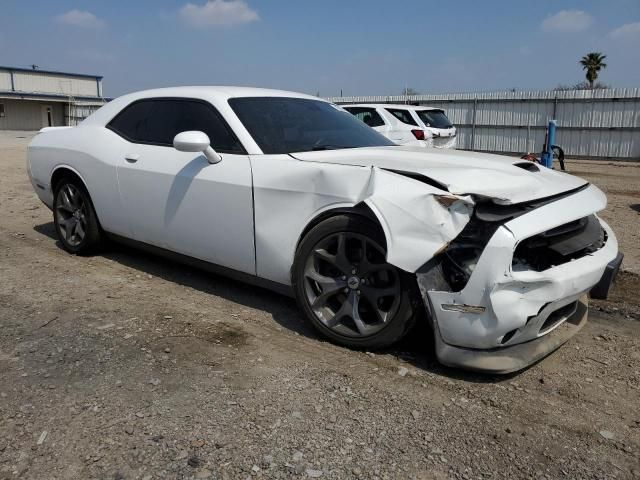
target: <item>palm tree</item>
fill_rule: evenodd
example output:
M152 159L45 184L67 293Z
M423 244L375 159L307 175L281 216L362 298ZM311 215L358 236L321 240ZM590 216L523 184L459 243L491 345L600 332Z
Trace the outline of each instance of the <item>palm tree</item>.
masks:
M602 69L606 68L607 64L602 61L607 57L599 52L592 52L582 57L579 63L581 64L584 70L586 70L586 78L589 83L590 88L593 88L595 82L598 77L598 72Z

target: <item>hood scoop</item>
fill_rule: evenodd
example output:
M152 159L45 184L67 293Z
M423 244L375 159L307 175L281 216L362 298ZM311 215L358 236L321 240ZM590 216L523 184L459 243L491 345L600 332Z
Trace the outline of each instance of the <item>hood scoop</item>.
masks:
M531 161L524 161L522 162L517 162L513 164L513 166L521 168L530 172L537 172L541 171L537 164Z

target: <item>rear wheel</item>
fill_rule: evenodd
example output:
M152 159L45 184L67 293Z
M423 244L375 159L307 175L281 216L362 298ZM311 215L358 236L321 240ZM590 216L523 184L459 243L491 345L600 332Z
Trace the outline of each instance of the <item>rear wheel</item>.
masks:
M402 338L414 323L409 294L410 275L387 263L384 236L377 225L363 217L340 215L321 222L308 233L301 242L296 255L293 272L293 284L297 300L306 317L317 330L332 341L352 348L380 348L393 344Z
M101 234L98 220L89 195L84 186L73 177L64 178L55 186L53 216L57 235L64 249L73 254L88 254L94 252L101 243Z

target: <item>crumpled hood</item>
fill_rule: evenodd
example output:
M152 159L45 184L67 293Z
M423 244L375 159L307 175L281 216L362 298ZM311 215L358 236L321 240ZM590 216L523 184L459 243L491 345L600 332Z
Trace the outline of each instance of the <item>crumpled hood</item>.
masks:
M298 160L327 163L376 167L388 170L418 174L429 178L445 186L450 193L458 195L465 195L469 194L492 198L497 204L515 204L548 197L575 189L588 183L583 179L540 166L532 171L513 165L518 164L529 166L528 161L506 156L456 150L429 149L401 146L390 146L294 153L290 155Z

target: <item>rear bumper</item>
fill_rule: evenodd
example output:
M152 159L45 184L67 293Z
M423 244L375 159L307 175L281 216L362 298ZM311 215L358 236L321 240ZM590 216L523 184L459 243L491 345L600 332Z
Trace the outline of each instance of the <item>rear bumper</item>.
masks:
M428 137L424 139L426 140L409 140L404 142L400 142L398 143L404 146L419 147L426 147L430 148L434 147L434 138L432 137Z
M448 137L433 137L433 147L438 148L451 149L455 149L457 144L457 138L456 135Z
M444 342L437 327L435 333L435 342L437 359L444 365L471 370L497 374L505 374L521 370L546 357L560 347L578 332L587 323L587 296L583 295L578 302L574 313L570 316L560 325L548 334L530 341L506 347L486 350L479 350L453 346Z

